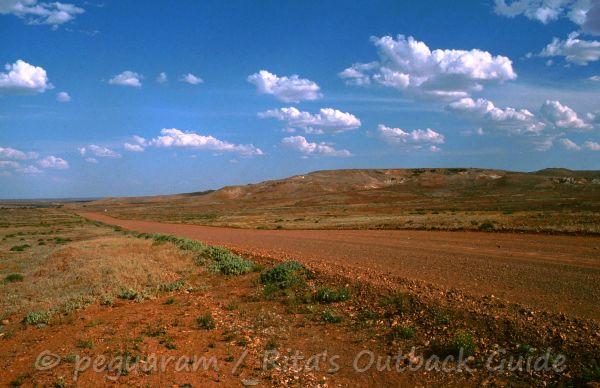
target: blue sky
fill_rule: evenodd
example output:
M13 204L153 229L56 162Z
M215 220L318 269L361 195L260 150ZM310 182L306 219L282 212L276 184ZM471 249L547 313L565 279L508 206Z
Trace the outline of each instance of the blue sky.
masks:
M253 1L110 1L102 2L42 3L35 0L0 0L0 61L7 66L0 70L0 198L87 197L188 192L278 178L319 169L433 167L485 167L528 171L557 166L575 169L600 169L600 5L594 0L546 0L435 2L375 1Z

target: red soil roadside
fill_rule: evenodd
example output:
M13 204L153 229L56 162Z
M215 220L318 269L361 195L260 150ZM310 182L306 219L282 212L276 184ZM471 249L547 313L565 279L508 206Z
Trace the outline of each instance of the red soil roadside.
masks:
M225 228L118 219L99 213L79 213L83 217L140 232L169 234L196 239L215 245L221 245L247 253L277 258L293 259L306 263L355 270L357 276L367 272L428 282L443 288L457 288L473 295L492 295L509 301L584 318L600 319L600 306L596 303L600 298L600 238L595 237L467 232L355 230L258 230Z

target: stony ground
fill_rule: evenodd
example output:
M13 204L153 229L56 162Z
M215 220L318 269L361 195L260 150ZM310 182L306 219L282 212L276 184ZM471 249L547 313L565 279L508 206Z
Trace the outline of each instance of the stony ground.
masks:
M600 246L600 238L589 236L559 236L505 233L418 231L344 230L262 230L221 228L116 219L102 214L81 213L87 217L133 230L179 235L241 250L248 253L274 257L283 257L314 265L330 267L334 273L340 264L348 267L350 277L360 279L368 269L386 275L424 281L438 286L443 289L457 288L477 296L493 295L509 301L527 304L534 307L585 318L600 319Z
M193 249L186 248L194 242L172 243L161 237L132 233L98 223L94 224L57 210L29 209L27 215L11 213L12 226L4 229L0 258L0 274L4 280L0 302L9 294L29 299L3 315L0 330L0 382L16 386L93 386L111 384L141 386L279 386L283 385L312 386L544 385L551 383L580 384L598 379L598 348L600 344L600 328L597 321L530 307L488 295L483 296L407 278L368 265L359 269L352 263L317 261L318 254L303 261L308 273L302 287L269 290L262 275L290 258L284 253L236 250L255 264L250 272L238 276L215 273L206 262L198 262ZM42 291L34 287L48 270L47 262L59 270L51 274L58 282L67 281L87 302L74 305L55 289L45 297L43 306L36 304ZM564 370L531 371L522 363L522 370L491 370L509 356L526 360L542 360L547 351L549 364L566 365ZM60 276L60 271L71 273L81 254L103 269L101 278L90 278L87 270L78 271L79 280ZM448 362L444 372L436 362L436 356L443 359L463 348L464 363ZM57 303L50 318L33 322L31 312L50 308L53 301ZM116 266L115 257L144 268L142 272ZM24 275L22 279L9 278L16 271ZM21 252L11 247L28 244ZM21 287L34 293L19 294ZM395 362L399 352L405 355Z

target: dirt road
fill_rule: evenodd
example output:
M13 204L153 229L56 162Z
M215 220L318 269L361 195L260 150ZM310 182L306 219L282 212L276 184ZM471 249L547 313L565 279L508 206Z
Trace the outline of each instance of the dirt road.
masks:
M600 320L600 237L586 237L466 232L356 230L259 230L224 228L117 219L98 213L80 213L84 217L141 232L172 234L261 255L297 260L309 264L323 264L351 268L359 276L363 271L429 282L443 288L457 288L474 295L493 295L514 302L581 317Z

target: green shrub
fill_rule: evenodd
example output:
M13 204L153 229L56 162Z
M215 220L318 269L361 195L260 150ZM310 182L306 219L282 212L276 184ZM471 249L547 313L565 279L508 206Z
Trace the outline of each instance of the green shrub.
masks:
M24 280L24 276L22 274L14 273L15 274L10 274L5 277L4 280L5 283L21 282Z
M198 329L207 330L211 330L215 329L216 325L214 319L210 313L207 313L196 318L196 325Z
M188 239L185 239L181 238L183 239L178 239L175 243L179 249L190 251L196 251L200 252L205 250L207 247L205 244L199 241L192 240Z
M414 328L407 326L397 326L392 329L392 338L397 339L409 339L413 337L415 331Z
M206 245L201 242L194 240L168 235L162 234L154 234L150 235L146 234L138 234L137 237L142 238L149 238L153 239L156 244L171 243L175 245L180 249L190 251L203 251L207 248Z
M68 363L73 363L78 359L78 355L74 354L68 354L63 358L63 362L64 361Z
M308 274L308 272L303 265L295 261L287 261L261 273L260 280L262 284L273 286L280 289L283 289L302 284L304 283L304 279Z
M135 300L138 296L138 292L132 289L122 288L117 295L118 298L126 300Z
M322 303L331 303L343 301L350 299L350 291L346 288L337 289L333 289L326 287L321 287L317 289L315 296L315 300Z
M368 309L364 309L359 311L356 317L356 323L362 326L367 326L371 325L374 321L380 318L380 315L376 312L372 310Z
M209 269L214 272L220 273L224 275L240 275L248 273L254 270L254 265L252 261L246 260L239 256L229 253L229 256L219 256L219 259L214 261L210 266Z
M457 331L454 335L449 344L449 351L455 354L459 353L460 349L463 349L463 354L466 356L470 356L474 354L475 350L475 344L473 338L471 334L465 331Z
M223 247L215 246L211 246L206 248L203 252L203 254L206 258L211 260L218 261L224 260L228 258L232 255L231 251Z
M493 231L495 228L492 222L487 221L482 223L481 223L478 228L479 230L484 231Z
M54 241L57 244L63 244L73 241L69 238L66 238L56 237L55 236Z
M49 309L45 311L36 311L28 313L25 317L22 322L28 325L33 325L48 324L53 314Z
M396 293L384 299L382 303L386 308L386 315L391 316L402 315L408 308L408 298L404 294L400 293Z
M10 250L10 251L17 252L21 252L25 250L26 249L32 247L28 244L22 244L24 245L19 245L11 247Z
M163 336L167 334L166 328L159 323L152 325L148 325L148 326L144 332L144 334L150 337L158 337Z
M25 374L20 374L16 379L12 380L9 384L9 386L14 387L20 387L25 381L27 379L31 376L30 375L29 373L23 373Z
M185 284L185 282L182 278L178 280L171 283L160 285L160 290L163 292L168 292L177 291L181 289Z
M321 316L322 320L329 323L338 323L342 321L342 317L333 313L333 312L329 310L326 310L322 311Z
M93 346L93 342L90 340L77 340L76 345L77 348L84 349L91 349Z
M109 294L104 294L100 296L100 305L107 306L113 306L114 304L114 299L113 295Z

